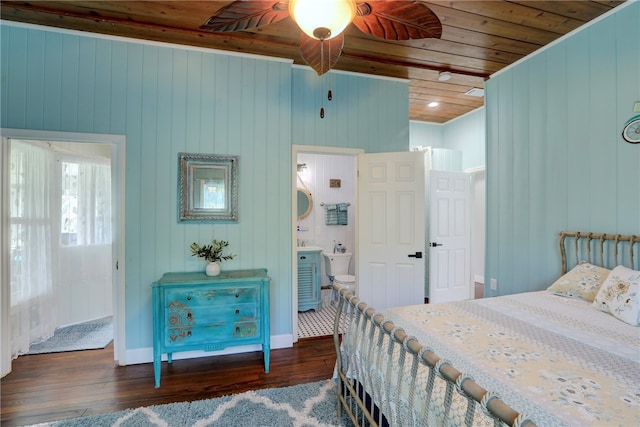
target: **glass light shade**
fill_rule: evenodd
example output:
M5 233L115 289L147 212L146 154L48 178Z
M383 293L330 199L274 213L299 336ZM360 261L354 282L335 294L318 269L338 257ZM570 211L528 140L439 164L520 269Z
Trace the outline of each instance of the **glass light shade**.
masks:
M289 3L289 13L304 33L313 38L320 40L330 39L340 34L353 19L356 13L356 5L355 0L291 0Z

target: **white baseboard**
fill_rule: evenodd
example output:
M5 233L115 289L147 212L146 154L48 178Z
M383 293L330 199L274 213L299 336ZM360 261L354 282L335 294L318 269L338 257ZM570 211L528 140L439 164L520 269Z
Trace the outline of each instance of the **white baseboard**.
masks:
M207 352L203 351L186 351L173 353L173 360L178 360L221 355L247 353L246 352L262 351L262 346L258 344L250 345L230 347L224 350ZM136 364L149 363L153 362L153 347L146 347L144 348L126 350L126 361L119 361L119 365L123 366ZM283 334L285 335L272 336L270 341L271 343L271 349L288 348L293 347L293 336L290 334ZM161 357L163 361L167 361L166 354Z
M474 281L477 283L484 284L484 276L475 275L474 277Z

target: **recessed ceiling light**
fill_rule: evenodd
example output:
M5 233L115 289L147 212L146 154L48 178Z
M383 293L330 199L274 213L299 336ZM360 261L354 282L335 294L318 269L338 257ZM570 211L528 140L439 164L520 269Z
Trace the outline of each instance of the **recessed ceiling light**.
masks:
M438 102L432 101L434 102L430 102L428 105L428 107L437 107L439 104L439 102Z
M450 72L446 71L442 72L439 73L438 80L441 81L446 81L450 80L452 76Z

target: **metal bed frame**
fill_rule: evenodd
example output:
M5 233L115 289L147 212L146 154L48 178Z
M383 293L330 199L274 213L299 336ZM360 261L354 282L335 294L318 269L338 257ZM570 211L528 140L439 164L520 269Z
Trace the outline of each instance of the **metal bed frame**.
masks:
M415 378L421 370L428 376L426 395L431 397L434 382L437 377L446 381L446 390L442 405L447 416L451 407L454 389L466 399L466 425L471 426L478 407L496 426L530 427L535 425L532 420L505 404L494 392L488 391L433 352L392 322L342 287L334 285L334 289L339 295L333 334L337 357L336 372L339 397L337 406L338 416L344 409L355 426L416 425L415 414L411 415L411 406L415 393ZM633 235L605 234L562 231L559 240L562 259L562 275L569 270L567 252L572 242L575 264L586 261L606 267L621 264L640 269L634 260L634 246L640 246L640 237ZM391 385L389 381L381 381L377 384L364 384L348 376L344 365L350 362L343 358L340 330L347 331L346 323L370 337L368 345L362 342L354 344L357 351L375 354L387 353L390 366L392 354L400 354L398 363L410 367L410 378L399 374L396 384ZM409 387L409 404L402 408L400 414L390 408L383 396L388 396L401 387ZM375 388L387 387L384 392ZM370 369L366 366L355 369ZM374 402L380 402L380 408Z

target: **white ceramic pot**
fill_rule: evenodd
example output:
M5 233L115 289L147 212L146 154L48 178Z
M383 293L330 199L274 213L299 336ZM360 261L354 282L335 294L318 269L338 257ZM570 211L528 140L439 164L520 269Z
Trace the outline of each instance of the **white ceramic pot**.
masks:
M207 276L216 276L220 274L220 267L218 263L216 262L211 262L207 264L205 272Z

